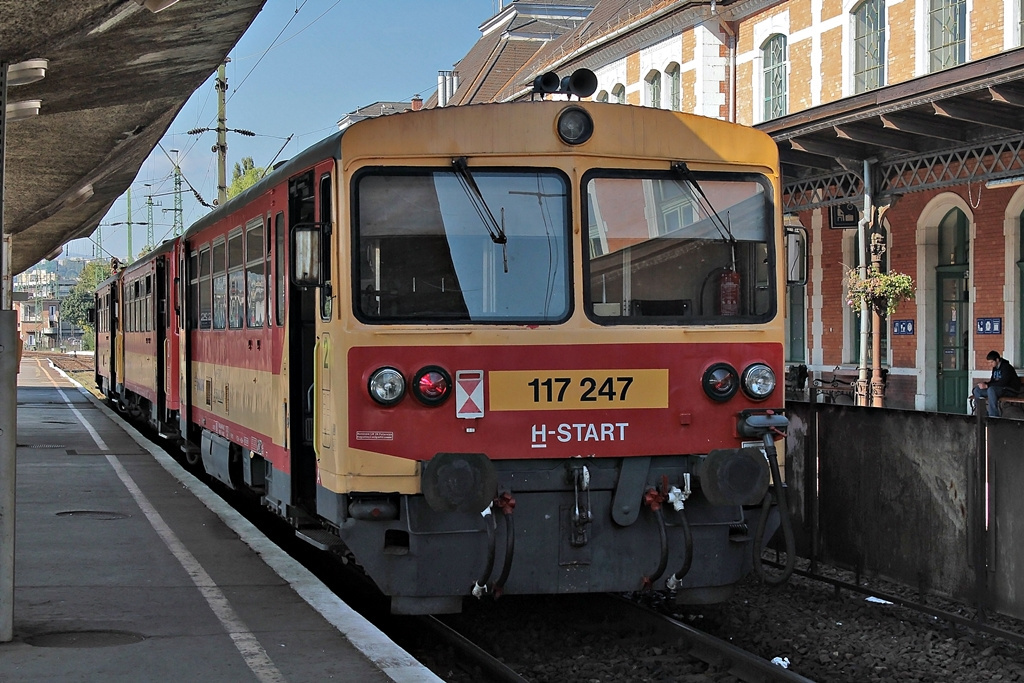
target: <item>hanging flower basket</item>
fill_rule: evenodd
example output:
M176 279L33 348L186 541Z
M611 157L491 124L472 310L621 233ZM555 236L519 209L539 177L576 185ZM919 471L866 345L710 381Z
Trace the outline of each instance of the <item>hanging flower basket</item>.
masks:
M866 278L861 278L858 269L847 269L845 280L847 291L847 305L859 313L864 302L881 315L892 315L900 303L914 298L916 289L912 278L907 274L896 272L881 273L873 269L868 271Z

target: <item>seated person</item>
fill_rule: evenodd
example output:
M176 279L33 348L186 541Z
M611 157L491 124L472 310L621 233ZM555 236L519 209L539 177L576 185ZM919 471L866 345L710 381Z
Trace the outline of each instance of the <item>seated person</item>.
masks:
M989 417L997 417L1001 415L999 405L999 397L1009 392L1019 392L1021 385L1020 380L1013 366L996 351L992 350L988 353L986 358L992 370L989 381L980 383L974 387L973 392L975 402L982 399L987 400L987 413Z

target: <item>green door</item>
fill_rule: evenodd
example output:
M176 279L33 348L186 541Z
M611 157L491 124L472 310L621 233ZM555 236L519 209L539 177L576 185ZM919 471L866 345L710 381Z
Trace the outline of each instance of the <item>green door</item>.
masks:
M939 353L938 374L938 412L965 413L967 409L968 357L970 327L967 318L967 292L965 284L966 266L942 266L937 271L937 290L939 299L938 344Z

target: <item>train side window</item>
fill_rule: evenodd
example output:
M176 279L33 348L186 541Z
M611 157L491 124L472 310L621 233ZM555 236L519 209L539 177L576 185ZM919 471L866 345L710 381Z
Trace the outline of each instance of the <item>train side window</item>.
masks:
M245 315L245 297L243 239L243 229L239 227L228 234L228 325L230 329L237 329L243 326Z
M275 217L274 235L275 245L274 250L276 299L275 304L277 326L283 326L285 314L285 237L284 216L283 212L278 212Z
M264 224L265 250L264 265L265 271L265 285L266 289L265 298L265 312L266 326L270 328L273 324L272 302L274 301L274 282L272 273L273 233L271 214L267 214Z
M261 328L264 324L266 304L263 227L262 218L258 218L247 225L246 236L246 262L245 275L246 323L249 328Z
M133 284L133 312L132 331L137 332L142 331L141 314L142 301L141 292L141 280L136 280Z
M190 288L189 296L188 329L197 329L199 320L199 289L198 252L194 251L190 253L188 270L190 277L189 284Z
M226 248L224 240L221 238L213 243L212 256L212 288L213 292L212 301L213 329L225 329L227 320L227 285L226 262Z
M152 331L154 328L154 324L152 286L152 275L147 275L145 279L145 292L144 315L144 327L145 331Z
M331 178L330 174L324 174L320 179L320 215L319 220L323 228L323 236L321 240L321 263L323 284L320 291L320 315L323 320L330 320L332 316L332 306L333 300L331 264L331 232L332 210Z
M200 249L199 258L199 329L210 329L212 326L212 295L210 286L211 274L211 254L209 246L205 246Z

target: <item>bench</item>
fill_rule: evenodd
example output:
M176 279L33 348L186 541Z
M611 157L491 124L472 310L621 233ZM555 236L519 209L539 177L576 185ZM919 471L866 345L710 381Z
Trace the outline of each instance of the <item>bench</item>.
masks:
M999 402L1000 412L1010 407L1020 409L1024 414L1024 383L1019 390L1007 390L1004 394L999 397ZM976 408L973 390L969 400L970 413L974 415Z
M1009 407L1019 408L1024 413L1024 384L1019 390L1009 390L998 398L1001 411Z

